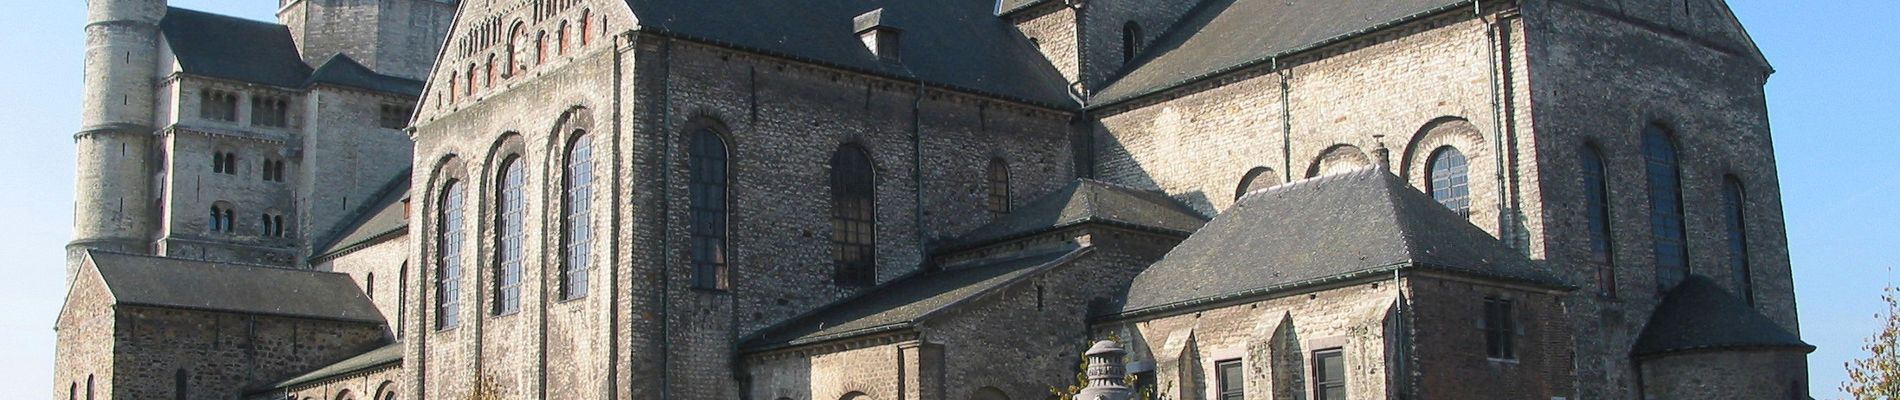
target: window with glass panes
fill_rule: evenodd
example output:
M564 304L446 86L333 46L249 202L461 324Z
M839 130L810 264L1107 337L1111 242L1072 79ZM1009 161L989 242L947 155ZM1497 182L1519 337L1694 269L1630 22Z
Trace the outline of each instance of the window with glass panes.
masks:
M1750 265L1746 221L1746 198L1744 189L1739 179L1733 176L1724 179L1723 197L1724 201L1729 261L1731 272L1742 295L1751 306L1755 301L1754 289L1752 283L1752 269Z
M459 311L461 266L464 232L464 211L465 195L459 182L452 181L445 185L439 209L437 232L437 253L435 281L436 329L451 329L459 324Z
M1682 280L1688 273L1684 204L1681 195L1680 170L1677 150L1666 132L1660 128L1651 126L1644 135L1644 150L1646 165L1654 257L1656 262L1658 291L1671 288Z
M831 161L832 217L835 282L848 285L868 285L876 282L875 251L875 209L873 168L867 152L860 145L847 144L838 148Z
M987 173L989 190L988 199L988 208L994 214L1005 214L1010 211L1009 184L1010 177L1007 163L998 157L990 162Z
M1219 400L1244 400L1244 374L1241 360L1236 359L1217 362L1217 394Z
M592 246L591 203L593 176L593 166L591 137L584 134L575 139L570 148L565 173L564 220L566 227L563 250L565 254L560 283L562 299L580 298L587 295L589 264Z
M727 148L722 136L711 130L702 130L694 135L689 146L691 240L692 246L693 280L695 288L724 290L728 287L727 216L727 167Z
M1466 157L1460 151L1453 147L1446 146L1436 150L1429 160L1427 173L1428 191L1434 199L1460 215L1469 215L1470 211L1468 164Z
M1503 360L1516 359L1514 342L1517 327L1512 301L1507 299L1487 298L1484 303L1484 311L1483 324L1487 358Z
M525 212L522 199L523 195L524 171L519 158L512 158L505 162L498 180L500 187L496 197L497 221L495 291L493 313L499 315L520 311L520 288L523 266L523 219Z
M1313 371L1315 386L1315 400L1347 400L1347 393L1346 370L1343 357L1343 349L1336 349L1321 350L1313 353Z
M1606 166L1601 154L1595 147L1584 147L1581 156L1583 187L1588 222L1591 256L1591 260L1595 263L1599 294L1605 296L1615 296L1616 292L1615 264L1613 254L1614 247L1611 229L1611 220Z

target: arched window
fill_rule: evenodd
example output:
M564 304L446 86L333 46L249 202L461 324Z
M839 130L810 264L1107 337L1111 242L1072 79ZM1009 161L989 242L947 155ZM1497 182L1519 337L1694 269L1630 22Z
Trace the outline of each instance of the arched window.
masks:
M189 379L187 371L181 368L175 371L175 387L174 389L175 399L180 400L184 400L188 399L188 389Z
M396 306L397 310L394 323L395 325L394 330L399 341L404 337L405 332L404 328L406 324L406 309L408 266L406 261L399 266L398 286Z
M95 382L94 375L89 374L87 378L86 393L86 400L95 400Z
M462 251L463 247L465 194L459 181L450 181L444 188L438 219L439 223L437 228L438 258L435 285L436 329L452 329L459 324L459 310Z
M1613 253L1614 249L1611 227L1611 219L1606 165L1601 153L1593 146L1585 146L1581 154L1582 178L1582 188L1584 193L1591 249L1590 260L1595 263L1600 296L1614 297L1616 290L1615 265Z
M72 382L69 387L69 391L68 392L69 396L69 400L78 400L78 394L79 388L76 382Z
M467 74L465 78L465 84L463 94L466 96L472 96L472 92L476 85L477 72L476 67L472 62L467 67Z
M459 94L457 90L459 75L455 72L451 72L451 76L449 78L449 95L448 102L451 103L456 102Z
M223 232L224 228L222 222L223 208L219 206L215 205L211 207L209 215L209 231L214 232Z
M498 211L496 222L496 267L494 283L493 314L500 315L513 313L520 310L520 287L523 269L523 218L525 214L523 199L523 189L524 171L520 157L511 157L502 163L501 173L497 177L498 191L495 198L495 207Z
M557 33L557 54L564 55L568 47L569 29L567 21L562 21L559 25Z
M1010 213L1010 177L1007 162L1000 158L993 158L989 164L987 173L988 179L988 209L995 216Z
M1660 290L1667 290L1681 281L1688 273L1684 208L1681 191L1679 159L1676 148L1668 134L1660 127L1651 126L1644 134L1643 146L1647 167L1647 182L1655 262L1657 267L1657 282Z
M1723 195L1726 221L1727 240L1729 253L1729 263L1739 291L1752 306L1755 300L1748 246L1746 219L1746 193L1739 178L1731 175L1724 179Z
M589 263L592 246L591 205L594 168L591 136L583 133L575 138L569 148L565 173L565 216L566 231L564 247L565 255L560 288L562 299L575 299L587 296Z
M1237 186L1235 197L1236 201L1247 194L1256 191L1268 188L1276 185L1280 182L1280 177L1274 174L1270 168L1264 167L1255 167L1245 173Z
M546 33L544 32L538 32L535 39L535 63L538 65L546 62L547 54L548 50L546 37Z
M579 38L579 45L582 47L589 46L591 39L591 9L584 9L581 13L579 20L579 29L580 33Z
M727 247L728 200L728 148L723 138L716 132L710 129L703 129L694 134L689 146L691 234L694 288L725 290L729 287L729 255Z
M492 88L494 83L496 80L496 70L495 66L496 56L493 54L489 54L484 64L484 75L483 82L484 88Z
M1142 38L1142 31L1138 23L1132 21L1124 23L1122 42L1122 53L1124 63L1131 62L1138 52Z
M1466 157L1454 147L1447 146L1440 148L1433 153L1428 162L1426 180L1428 184L1427 190L1433 198L1459 215L1469 216L1470 212L1468 165Z
M513 77L518 71L516 70L521 63L519 56L520 52L525 51L526 44L525 25L521 23L517 22L512 28L509 34L509 38L506 49L506 55L503 70L503 76Z
M844 144L836 151L830 161L830 180L832 188L832 215L835 279L837 283L845 285L870 285L876 282L875 217L874 170L868 153L862 146L855 144Z

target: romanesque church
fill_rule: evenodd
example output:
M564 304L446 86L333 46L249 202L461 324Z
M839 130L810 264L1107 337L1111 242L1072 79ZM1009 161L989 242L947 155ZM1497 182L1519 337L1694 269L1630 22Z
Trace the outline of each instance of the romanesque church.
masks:
M54 399L379 400L547 399L1042 400L1075 383L1086 351L1094 394L1125 383L1136 398L1186 400L1567 399L1807 399L1807 345L1800 337L1764 84L1773 70L1723 0L284 0L271 23L167 6L165 0L90 0L68 288L57 322Z

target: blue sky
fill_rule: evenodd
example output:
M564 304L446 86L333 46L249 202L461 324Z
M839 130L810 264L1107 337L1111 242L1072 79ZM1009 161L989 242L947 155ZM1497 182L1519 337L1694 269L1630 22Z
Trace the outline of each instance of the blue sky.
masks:
M1861 342L1878 328L1879 290L1894 279L1890 270L1900 262L1900 186L1900 103L1900 0L1835 0L1823 5L1785 0L1733 0L1732 6L1778 71L1767 86L1804 338L1820 348L1809 359L1816 398L1837 398L1845 361L1862 355ZM0 22L11 34L0 35L0 46L10 57L0 68L0 119L10 126L1 130L8 144L0 147L0 194L0 253L7 257L0 289L8 300L0 325L0 388L26 388L12 393L47 393L52 390L53 322L63 297L63 247L69 236L73 160L71 135L77 128L85 2L74 0L12 2ZM272 19L276 2L268 0L173 0L171 5L266 20Z

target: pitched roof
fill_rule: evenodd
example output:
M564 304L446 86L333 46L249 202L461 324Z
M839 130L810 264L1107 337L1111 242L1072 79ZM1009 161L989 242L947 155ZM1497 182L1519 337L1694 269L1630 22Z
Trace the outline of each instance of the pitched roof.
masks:
M1053 0L997 0L996 5L997 15L1005 15L1024 10L1040 4L1047 3Z
M972 247L1054 230L1089 222L1103 223L1185 235L1201 228L1207 219L1187 207L1162 194L1090 179L1079 179L1066 186L1027 204L994 221L946 243L945 248L951 249Z
M282 389L366 370L377 367L398 364L403 360L402 343L392 343L313 371L270 386L275 389Z
M1639 357L1686 351L1741 348L1787 348L1811 351L1815 348L1772 321L1739 298L1727 292L1711 279L1700 275L1692 275L1666 294L1631 350L1631 356Z
M1365 169L1290 183L1249 193L1135 278L1120 312L1126 314L1150 312L1376 274L1390 274L1399 269L1419 268L1560 287L1563 283L1532 264L1530 260L1383 169Z
M88 249L88 258L100 274L115 304L253 314L380 324L384 322L382 316L348 276L344 274L128 254Z
M419 96L425 83L420 81L380 74L363 65L344 54L338 53L327 60L312 72L306 86L322 83L408 96Z
M912 327L938 313L1042 270L1053 267L1088 252L1091 248L1081 247L1044 252L982 265L911 276L884 285L765 330L743 343L746 350L760 350L806 344Z
M1058 108L1072 109L1078 106L1069 95L1066 79L1009 22L994 15L994 2L965 0L818 0L796 1L774 0L627 0L642 30L888 76ZM854 30L854 17L881 8L881 23L901 30L901 62L884 62L869 51Z
M408 196L408 190L410 186L410 174L406 171L386 184L379 192L377 200L361 210L358 219L323 243L313 254L317 258L329 257L375 243L387 238L407 234L408 222L404 201Z
M1150 45L1128 70L1092 97L1091 105L1107 105L1264 62L1274 57L1292 54L1369 31L1471 3L1458 0L1209 0L1199 6L1167 33Z
M170 7L160 23L160 29L183 71L192 74L283 87L302 87L312 70L303 61L287 27L279 24L250 20L180 8Z

